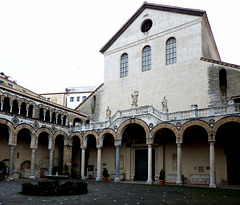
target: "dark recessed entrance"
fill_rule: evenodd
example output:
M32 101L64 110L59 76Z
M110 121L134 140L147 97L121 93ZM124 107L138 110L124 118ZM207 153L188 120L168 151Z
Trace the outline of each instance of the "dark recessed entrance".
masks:
M135 151L135 180L138 181L147 181L148 177L148 150L146 149L139 149ZM154 179L155 173L155 151L153 148L152 153L152 175Z

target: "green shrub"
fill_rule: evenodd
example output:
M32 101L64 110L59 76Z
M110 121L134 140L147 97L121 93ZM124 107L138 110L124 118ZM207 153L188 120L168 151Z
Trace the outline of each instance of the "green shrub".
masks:
M79 195L88 193L87 185L89 185L87 183L83 182L76 182L68 181L63 184L62 183L59 187L59 181L55 182L46 181L44 182L38 182L38 184L36 185L31 184L33 183L23 183L22 186L22 193L26 195L43 196L54 196L59 195L57 196L72 195Z
M75 183L76 185L76 190L75 194L77 195L86 194L88 193L88 187L87 189L88 184L84 182L77 182Z
M59 187L59 183L56 184L55 182L38 182L38 186L40 194L41 195L48 196L52 196L56 195L57 191Z
M32 192L34 188L34 185L31 183L23 183L22 186L22 193L26 195L32 195Z
M73 195L75 191L75 183L71 181L67 181L69 182L65 182L65 183L60 185L58 195Z

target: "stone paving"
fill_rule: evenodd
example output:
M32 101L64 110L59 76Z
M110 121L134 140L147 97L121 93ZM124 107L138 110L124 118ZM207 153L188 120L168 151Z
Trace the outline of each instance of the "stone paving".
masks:
M89 193L84 195L60 196L56 197L34 196L26 196L21 194L21 185L25 181L4 182L0 182L0 205L20 205L35 204L39 205L44 204L44 205L49 204L94 204L115 205L149 204L153 205L158 204L193 204L188 199L188 194L181 191L181 189L170 188L170 189L166 186L129 183L99 182L87 180ZM32 181L32 183L37 183L37 181Z

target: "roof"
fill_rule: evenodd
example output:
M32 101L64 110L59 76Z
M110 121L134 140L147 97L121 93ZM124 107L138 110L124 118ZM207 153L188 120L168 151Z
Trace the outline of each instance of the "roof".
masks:
M202 10L192 9L179 7L164 5L149 3L147 3L146 0L143 4L130 18L114 35L100 50L101 53L104 53L118 38L132 23L142 12L143 10L147 9L151 9L161 11L176 13L181 14L196 16L202 16L207 13L206 12Z
M240 65L233 64L217 60L207 58L203 57L201 57L200 60L207 62L208 62L220 65L234 68L239 69L240 69Z
M87 98L78 105L75 109L76 110L83 104L92 96L101 88L103 87L104 83L103 83L93 91Z
M78 115L85 117L87 117L87 115L85 115L85 114L73 109L67 107L59 104L48 101L39 97L37 97L33 95L28 93L24 93L20 91L10 88L7 87L0 84L0 91L4 90L8 92L14 93L14 94L22 96L39 102L55 107L59 109L61 109L67 112L71 112Z

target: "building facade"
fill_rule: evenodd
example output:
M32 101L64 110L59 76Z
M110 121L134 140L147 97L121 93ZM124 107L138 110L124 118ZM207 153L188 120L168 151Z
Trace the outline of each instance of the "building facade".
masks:
M100 50L104 57L104 82L73 110L58 105L48 101L37 99L1 86L1 104L0 135L1 145L0 160L9 161L10 172L9 177L17 178L25 176L22 170L28 171L32 178L58 172L70 173L72 177L93 178L101 181L103 168L107 168L112 179L117 182L121 180L145 181L150 184L158 178L160 170L164 169L166 173L166 182L180 184L207 184L211 187L227 184L240 184L240 178L238 173L240 161L239 139L240 127L240 99L239 95L240 85L240 66L221 61L219 53L205 11L153 4L145 2Z
M40 95L45 97L47 100L55 103L60 104L69 108L74 109L82 102L94 91L96 87L94 86L82 86L80 87L75 87L67 88L66 87L65 92L59 93L48 93L40 94Z
M121 179L146 181L150 184L158 178L160 169L166 170L166 182L180 184L207 184L211 187L222 184L240 184L240 179L236 172L239 168L240 152L237 146L239 142L238 134L240 130L239 119L239 66L222 62L205 11L152 4L145 2L133 15L100 50L105 59L104 70L104 84L76 109L87 114L92 126L89 130L80 126L75 126L73 132L82 132L83 142L82 149L86 149L88 153L85 159L90 167L94 167L93 174L97 180L101 180L101 169L107 168L116 182ZM94 104L94 112L91 110Z

